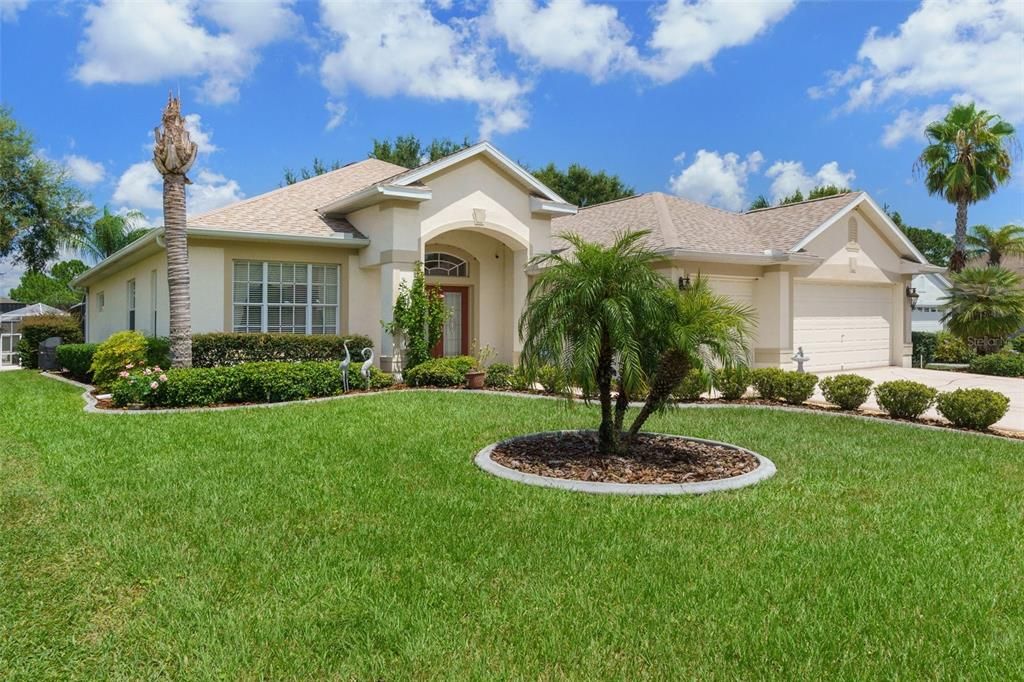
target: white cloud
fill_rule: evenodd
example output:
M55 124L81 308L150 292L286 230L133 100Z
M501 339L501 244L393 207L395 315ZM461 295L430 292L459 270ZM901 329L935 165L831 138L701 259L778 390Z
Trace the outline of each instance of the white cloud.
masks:
M26 269L23 265L14 263L10 260L6 259L0 259L0 295L8 297L10 289L17 286L20 282L20 278Z
M480 40L475 20L455 20L450 24L439 22L424 3L334 2L323 0L321 7L321 21L340 43L321 63L321 80L332 96L340 96L350 87L357 87L373 97L389 97L400 95L443 101L465 101L477 104L482 137L515 131L526 124L524 97L527 88L515 78L501 74L495 63L493 51Z
M745 204L747 176L751 173L756 173L762 164L764 157L759 151L752 152L742 159L735 153L718 154L718 152L701 149L692 164L681 171L679 175L670 178L669 185L674 194L702 203L708 204L735 211L742 209ZM681 162L684 158L684 154L675 158Z
M114 204L119 206L119 211L134 209L140 210L149 215L156 211L157 217L150 219L151 224L162 225L163 193L163 179L150 160L131 165L121 176L111 199ZM236 181L207 169L201 169L190 178L194 181L186 187L187 197L187 211L189 215L197 215L243 199L245 195Z
M212 153L219 149L212 141L212 131L202 129L201 115L197 113L191 113L184 116L185 126L190 135L190 140L198 144L199 153ZM150 143L150 151L152 147L152 143Z
M893 148L906 138L922 141L925 139L924 132L925 127L931 122L942 119L948 110L946 105L934 105L923 111L915 109L911 110L905 109L900 111L896 119L885 127L881 141L884 147Z
M151 161L143 161L132 165L121 175L111 199L116 204L144 211L149 210L162 210L162 178Z
M778 201L799 189L805 195L814 187L822 185L835 185L839 187L850 187L856 176L853 170L844 171L839 168L838 162L834 161L823 164L813 176L806 171L802 162L796 161L776 161L766 170L765 175L773 180L770 190L774 201Z
M343 122L347 109L346 105L341 102L329 101L324 105L329 114L329 118L324 130L330 131L336 128Z
M668 82L683 76L694 66L708 63L723 49L747 44L787 15L795 3L791 1L737 2L714 0L699 0L695 2L680 0L669 0L652 11L655 29L646 46L654 53L638 67L657 82Z
M0 0L0 22L12 22L16 21L18 13L25 9L28 5L28 0Z
M84 84L105 83L150 83L172 78L203 78L200 96L214 104L237 100L239 84L250 74L258 61L260 48L291 34L301 20L290 10L291 0L269 0L242 2L219 0L200 3L186 0L152 0L142 3L119 0L105 0L86 9L84 37L79 46L81 61L75 71L75 77Z
M94 185L102 181L105 176L105 169L102 163L92 161L84 157L72 154L64 157L63 162L69 173L72 179L80 184L88 186Z
M236 180L227 178L220 174L203 169L199 171L193 183L187 186L187 207L189 215L197 215L241 200L245 196Z
M1019 68L1024 57L1024 4L1017 0L991 0L987 2L964 2L960 0L925 0L893 33L888 34L876 27L870 30L858 51L857 62L844 71L829 73L827 85L809 90L811 97L831 95L845 89L846 101L842 108L849 111L899 99L940 96L945 100L971 99L1012 121L1024 121L1024 82ZM886 131L882 143L895 144L910 133L905 132L915 113L904 109Z
M507 43L510 50L543 67L583 72L595 81L602 81L613 71L634 66L637 59L636 49L629 44L631 36L629 29L619 18L617 9L611 5L589 4L581 0L554 0L541 8L532 0L498 0L492 4L489 20L494 29Z

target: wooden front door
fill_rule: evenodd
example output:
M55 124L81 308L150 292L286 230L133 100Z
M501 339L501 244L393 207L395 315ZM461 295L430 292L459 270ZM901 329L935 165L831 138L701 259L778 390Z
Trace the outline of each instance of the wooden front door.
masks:
M441 339L432 350L432 356L437 357L464 355L469 354L469 287L441 286L435 288L441 292L449 314L443 330Z

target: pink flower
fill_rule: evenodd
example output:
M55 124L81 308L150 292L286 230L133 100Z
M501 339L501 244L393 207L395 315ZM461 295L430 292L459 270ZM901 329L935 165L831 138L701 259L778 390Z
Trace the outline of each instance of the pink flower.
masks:
M128 378L131 374L127 371L122 371L118 374L120 378Z
M129 370L133 368L134 368L134 363L129 363L124 367Z
M159 377L159 381L161 382L165 382L169 379L168 378L166 374L161 374Z
M153 372L151 369L147 368L146 368L143 372L144 375L148 376L152 374Z
M159 386L158 382L154 381L150 383L150 388L153 389L157 389Z
M155 366L152 368L154 372L161 372L163 371L159 366Z

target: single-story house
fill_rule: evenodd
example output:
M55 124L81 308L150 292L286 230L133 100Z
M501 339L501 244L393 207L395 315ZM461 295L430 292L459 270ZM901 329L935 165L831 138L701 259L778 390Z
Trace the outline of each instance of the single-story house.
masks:
M578 210L486 141L411 170L372 158L188 219L193 331L284 332L311 334L365 333L374 340L383 369L393 369L394 343L380 323L392 320L392 307L401 283L410 280L416 261L423 262L428 283L440 288L452 313L439 352L449 355L468 352L473 342L492 347L501 361L515 362L522 347L516 328L531 278L530 257L560 248L559 232L576 231L592 239L608 240L617 229L652 229L651 245L666 254L664 274L679 283L699 274L709 277L716 289L754 307L759 318L752 359L760 366L792 366L791 355L802 345L815 370L910 364L910 316L906 290L914 274L936 271L865 193L853 193L748 213L727 212L656 192ZM157 230L96 265L74 282L87 290L86 336L97 342L117 330L132 328L156 335L168 334L166 263L162 230Z
M949 293L951 286L950 281L942 273L929 273L917 275L913 279L911 284L918 296L918 301L912 312L912 332L935 332L942 331L945 327L942 321L946 306L945 298Z

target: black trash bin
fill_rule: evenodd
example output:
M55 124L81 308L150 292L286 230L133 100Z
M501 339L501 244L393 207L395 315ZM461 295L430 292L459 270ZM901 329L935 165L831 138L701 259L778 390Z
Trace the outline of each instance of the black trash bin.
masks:
M38 366L40 370L60 370L61 368L57 359L56 349L62 342L61 337L50 337L39 343Z

